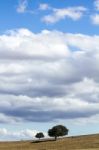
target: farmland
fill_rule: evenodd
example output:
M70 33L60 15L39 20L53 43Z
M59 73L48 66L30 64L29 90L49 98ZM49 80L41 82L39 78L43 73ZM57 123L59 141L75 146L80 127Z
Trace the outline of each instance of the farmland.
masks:
M99 134L96 134L92 135L86 135L82 136L68 137L60 139L59 139L56 141L48 139L45 139L39 142L40 141L25 141L9 142L0 142L0 150L75 150L73 149L80 150L99 150Z

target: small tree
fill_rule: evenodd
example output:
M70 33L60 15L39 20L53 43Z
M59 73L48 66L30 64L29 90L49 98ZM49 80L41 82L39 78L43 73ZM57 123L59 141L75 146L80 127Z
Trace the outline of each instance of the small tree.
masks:
M61 125L56 125L58 126L55 126L51 129L48 130L48 135L51 137L55 137L55 140L57 140L57 137L62 136L68 135L68 130L65 126Z
M40 138L44 138L44 134L41 132L37 133L35 136L37 139L38 137L40 141Z

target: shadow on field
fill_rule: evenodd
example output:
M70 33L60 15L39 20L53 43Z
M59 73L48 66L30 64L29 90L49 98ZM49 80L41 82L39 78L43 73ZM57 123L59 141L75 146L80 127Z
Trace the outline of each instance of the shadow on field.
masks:
M40 150L48 150L46 149L37 149Z
M44 140L40 140L30 142L34 144L35 143L40 143L45 142L43 143L47 142L51 142L54 141L55 143L55 140L53 139L48 139Z

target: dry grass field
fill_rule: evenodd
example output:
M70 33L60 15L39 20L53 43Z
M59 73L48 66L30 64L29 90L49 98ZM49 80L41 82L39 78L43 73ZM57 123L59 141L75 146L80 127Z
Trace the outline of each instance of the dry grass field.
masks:
M0 142L0 150L76 150L74 149L79 150L99 150L99 134L95 134L97 135L89 135L73 137L70 137L59 139L56 141L47 141L49 140L38 142L28 141L12 142Z

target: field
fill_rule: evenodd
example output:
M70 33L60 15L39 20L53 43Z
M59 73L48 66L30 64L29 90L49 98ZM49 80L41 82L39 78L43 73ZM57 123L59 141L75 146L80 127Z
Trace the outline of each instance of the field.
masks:
M11 142L0 142L0 150L99 150L99 134L94 134L96 135L86 135L82 136L70 137L59 139L57 141L51 140L46 140L39 142L27 141Z

